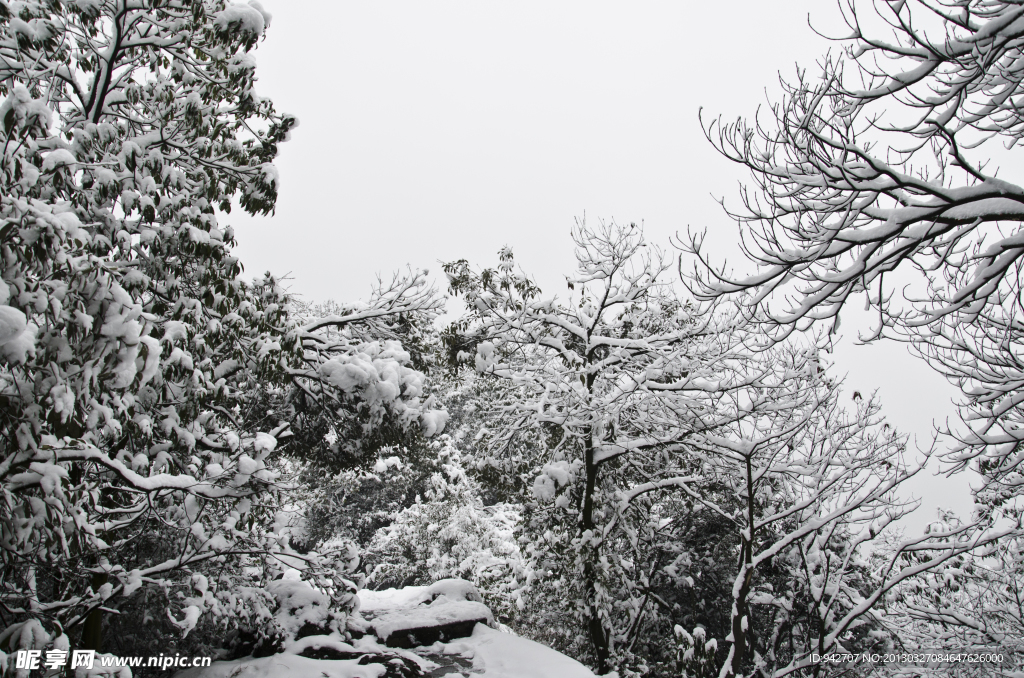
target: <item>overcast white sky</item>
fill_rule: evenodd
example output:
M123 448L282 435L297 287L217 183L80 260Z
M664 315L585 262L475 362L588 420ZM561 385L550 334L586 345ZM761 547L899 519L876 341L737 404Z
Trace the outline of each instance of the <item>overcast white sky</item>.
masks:
M697 116L748 117L778 91L778 74L791 75L797 62L809 67L831 46L808 28L808 14L816 28L841 33L837 5L816 0L706 2L563 0L502 2L419 0L262 0L274 19L257 55L260 94L272 96L278 109L297 115L301 123L277 160L282 186L276 216L256 220L237 213L223 220L237 228L240 255L249 273L291 274L292 290L314 300L363 298L377 274L387 275L407 264L440 272L439 262L462 258L490 266L499 247L511 245L522 268L545 289L560 290L574 262L569 232L576 217L643 223L649 240L666 246L673 233L703 227L724 254L737 233L713 196L735 202L740 174L705 140ZM889 420L926 443L934 420L953 416L952 388L896 345L856 347L847 338L835 354L838 373L849 373L848 386L865 392L879 388ZM930 478L914 486L926 502L914 525L927 523L938 505L969 511L966 477L949 482ZM844 329L852 338L859 318L844 316Z

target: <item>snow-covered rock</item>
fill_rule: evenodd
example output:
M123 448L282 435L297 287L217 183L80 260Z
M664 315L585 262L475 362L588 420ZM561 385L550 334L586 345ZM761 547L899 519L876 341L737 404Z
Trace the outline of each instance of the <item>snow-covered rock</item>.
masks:
M432 602L442 595L449 601L469 601L482 603L483 599L473 584L463 579L442 579L428 586L410 586L399 589L390 588L377 591L365 589L358 592L359 608L362 612L373 615L394 610L407 609Z
M359 591L360 608L377 637L389 647L411 648L470 635L478 622L494 626L493 617L476 588L469 582L459 579L445 579L428 586L419 586L379 591Z
M461 637L470 634L478 623L494 624L490 610L481 603L466 601L450 601L440 597L428 605L386 613L372 620L371 623L376 635L390 647L410 648Z

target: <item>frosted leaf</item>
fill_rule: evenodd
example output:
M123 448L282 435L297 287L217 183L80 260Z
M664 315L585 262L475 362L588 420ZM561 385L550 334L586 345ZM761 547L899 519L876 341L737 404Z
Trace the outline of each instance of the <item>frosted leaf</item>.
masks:
M12 649L41 649L52 640L38 619L30 619L8 627L3 632L6 641L6 645Z
M214 24L219 31L226 33L236 31L244 35L244 38L253 39L260 37L264 33L269 16L260 8L250 5L234 4L217 13Z
M571 475L571 470L569 462L565 461L559 461L547 464L543 468L543 472L548 476L554 480L559 488L569 483Z
M133 569L123 581L122 595L126 597L129 596L142 586L143 583L139 569Z
M238 468L239 472L246 475L250 475L254 473L259 469L256 461L244 453L238 460Z
M216 534L203 544L203 548L218 552L225 551L232 547L230 541L222 534Z
M140 387L146 384L156 376L159 370L162 348L160 342L153 337L149 336L140 337L140 342L147 348L146 356L142 372L140 376Z
M70 650L70 641L67 635L61 632L53 641L53 649L66 651Z
M448 412L443 410L433 410L425 412L421 415L421 422L424 436L431 437L442 432L446 426L449 416Z
M6 120L9 113L13 114L13 122L17 127L26 128L36 133L45 133L50 126L52 113L43 100L33 99L27 89L19 84L14 86L9 96L0 107L0 120ZM30 25L18 18L12 18L9 25L13 31L21 33L30 39L35 39L35 31Z
M164 328L163 341L174 342L178 340L187 340L188 336L186 325L184 323L177 321L168 321L164 323Z
M10 338L4 341L0 342L0 353L9 361L18 364L25 363L30 355L34 357L35 353L36 332L38 328L30 322L21 332ZM0 313L2 313L2 309L11 307L0 306ZM1 318L0 325L4 322Z
M52 463L37 462L33 462L29 468L31 472L38 474L40 486L46 495L61 494L61 486L62 480L67 480L69 477L67 469Z
M377 375L371 373L362 366L350 363L343 363L337 360L331 360L323 364L320 369L321 373L327 382L347 393L351 393L358 389L365 387Z
M74 413L74 408L75 400L74 395L66 384L58 384L51 389L49 395L53 406L53 410L55 414L59 415L61 422L66 422L70 416Z
M190 494L191 495L186 496L184 502L184 508L189 521L194 522L198 516L200 511L200 506L198 501L195 496Z
M86 332L91 331L94 323L94 317L81 311L75 310L75 320Z

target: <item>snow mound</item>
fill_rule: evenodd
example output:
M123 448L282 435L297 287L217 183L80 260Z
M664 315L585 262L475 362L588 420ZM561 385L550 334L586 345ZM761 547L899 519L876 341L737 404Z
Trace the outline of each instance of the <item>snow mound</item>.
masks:
M266 588L279 602L279 608L275 615L280 626L292 637L306 624L317 626L324 624L328 618L330 599L325 593L314 588L306 581L284 578L269 583Z

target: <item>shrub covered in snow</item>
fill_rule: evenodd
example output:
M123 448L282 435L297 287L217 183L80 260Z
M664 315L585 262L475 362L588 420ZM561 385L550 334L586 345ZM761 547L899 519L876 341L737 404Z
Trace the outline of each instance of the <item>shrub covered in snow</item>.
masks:
M677 669L681 678L713 678L718 675L716 658L717 644L715 638L708 639L705 630L701 627L695 628L692 635L682 627L676 624L674 631L677 646L676 655Z
M364 550L364 568L367 573L366 586L370 588L385 588L427 584L441 579L458 578L472 582L482 594L484 602L502 619L508 621L522 604L523 590L529 577L518 543L519 510L515 505L500 503L484 507L480 485L467 474L460 452L449 437L444 436L432 445L437 457L437 470L429 477L429 484L422 497L416 497L413 503L392 515L390 524L379 529Z

